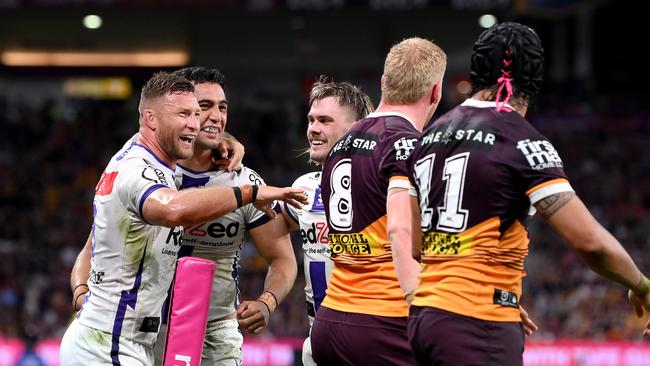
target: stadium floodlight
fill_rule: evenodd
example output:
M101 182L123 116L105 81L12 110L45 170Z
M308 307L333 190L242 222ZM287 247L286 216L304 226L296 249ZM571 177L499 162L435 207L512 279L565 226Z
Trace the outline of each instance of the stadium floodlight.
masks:
M102 18L100 16L96 15L86 15L83 19L83 24L86 28L91 29L97 29L101 27L103 22Z
M481 27L486 29L491 27L497 23L497 19L494 15L490 14L484 14L479 17L479 18L478 22Z

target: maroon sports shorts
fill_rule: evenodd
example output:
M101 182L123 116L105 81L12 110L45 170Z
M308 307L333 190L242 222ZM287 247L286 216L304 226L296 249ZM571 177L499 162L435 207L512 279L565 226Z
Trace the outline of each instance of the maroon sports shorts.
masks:
M477 319L430 307L423 307L411 306L408 321L408 335L411 348L418 365L437 366L523 366L524 334L521 322L496 322Z
M318 311L311 332L311 338L313 359L319 366L336 365L381 365L414 366L415 364L408 342L406 327L407 317L389 317L343 312L334 310L321 306Z

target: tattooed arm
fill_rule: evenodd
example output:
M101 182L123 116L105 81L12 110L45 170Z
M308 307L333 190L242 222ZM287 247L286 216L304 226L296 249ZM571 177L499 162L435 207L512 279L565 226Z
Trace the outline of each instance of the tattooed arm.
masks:
M643 308L650 312L650 286L647 279L639 270L630 256L616 239L604 228L598 223L574 192L561 192L545 198L536 203L535 207L542 217L544 217L554 230L571 244L581 258L593 271L630 289L629 297L638 314L643 314ZM646 336L650 335L650 322L644 332Z
M561 192L545 198L536 203L535 207L541 216L545 218L555 231L568 241L586 263L596 272L629 288L633 288L639 281L641 273L628 254L614 237L598 223L574 192Z

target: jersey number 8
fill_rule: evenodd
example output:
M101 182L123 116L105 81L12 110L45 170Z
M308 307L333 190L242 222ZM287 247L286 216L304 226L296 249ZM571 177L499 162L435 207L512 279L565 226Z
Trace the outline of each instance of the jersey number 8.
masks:
M330 186L332 191L330 195L329 206L329 223L331 227L339 231L348 231L352 229L352 222L353 216L351 194L351 159L342 159L333 168L330 180Z

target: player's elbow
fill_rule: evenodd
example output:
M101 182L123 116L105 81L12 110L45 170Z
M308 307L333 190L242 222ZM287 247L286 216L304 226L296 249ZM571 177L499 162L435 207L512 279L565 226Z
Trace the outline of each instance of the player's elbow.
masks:
M287 280L292 283L296 280L297 274L297 262L294 254L292 252L283 254L275 258L270 262L269 266L273 269L280 270L285 273Z
M169 202L160 206L160 208L157 213L155 222L150 223L163 226L173 228L171 227L181 226L186 224L186 216L181 207L178 207L171 202Z
M591 228L584 231L578 237L571 240L571 244L576 251L582 256L586 256L590 257L595 256L599 256L607 251L606 232L605 234L604 229L600 230L596 226L595 228Z
M402 242L411 244L411 230L410 225L404 225L401 223L396 223L387 227L387 233L393 246Z

